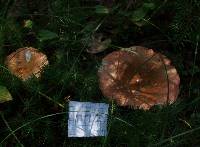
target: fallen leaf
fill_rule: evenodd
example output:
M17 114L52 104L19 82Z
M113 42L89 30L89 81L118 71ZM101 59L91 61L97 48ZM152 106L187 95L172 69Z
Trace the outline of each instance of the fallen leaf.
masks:
M5 86L1 86L0 84L0 103L4 103L5 102L13 100L12 99L12 97L10 93L6 87Z
M86 52L94 54L99 53L105 50L106 49L107 49L111 42L111 39L110 38L106 39L103 40L103 35L101 34L97 34L93 36L92 35L92 39L90 45L89 44L90 48L86 50L88 51Z
M58 38L58 35L55 33L48 30L40 30L38 34L38 37L39 41L42 41L40 42L53 39Z

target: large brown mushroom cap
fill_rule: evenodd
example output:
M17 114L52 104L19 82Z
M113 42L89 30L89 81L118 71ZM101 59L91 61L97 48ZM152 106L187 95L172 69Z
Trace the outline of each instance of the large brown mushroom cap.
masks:
M178 74L175 68L170 65L170 60L163 55L159 53L155 53L153 50L138 46L133 46L135 47L128 48L113 52L107 55L104 59L101 67L98 71L100 88L104 96L108 97L109 99L114 100L121 106L130 106L134 108L137 108L146 110L150 108L155 105L159 105L170 104L174 102L178 96L180 79Z
M42 68L48 64L47 56L40 52L36 49L31 47L24 47L26 48L21 48L10 54L6 59L5 63L10 71L15 75L23 80L27 80L29 78L33 75L37 77L37 78L40 77L42 70Z

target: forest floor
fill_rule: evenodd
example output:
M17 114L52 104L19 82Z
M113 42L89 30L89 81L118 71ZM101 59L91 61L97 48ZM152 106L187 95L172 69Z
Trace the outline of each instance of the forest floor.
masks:
M38 0L21 0L17 1L9 0L0 0L0 85L6 87L12 96L13 100L6 102L0 104L0 146L31 146L35 147L44 146L78 146L83 147L94 146L131 147L162 146L166 147L185 146L196 147L200 145L200 61L199 55L200 27L200 2L196 0L178 0L174 1L164 0L129 0L125 1L115 0L46 0L42 1ZM98 77L97 73L103 58L111 52L136 45L153 49L156 52L160 52L169 58L176 69L180 77L180 90L176 102L171 105L163 106L154 106L149 111L139 110L135 110L128 107L120 107L114 102L109 101L102 93L99 87ZM76 101L103 102L109 104L108 135L105 137L81 138L70 138L67 136L68 104L69 100ZM22 47L33 47L46 54L50 64L42 72L41 78L32 78L26 81L23 81L15 76L10 72L5 64L5 60L8 55ZM100 52L96 54L90 53L92 49Z

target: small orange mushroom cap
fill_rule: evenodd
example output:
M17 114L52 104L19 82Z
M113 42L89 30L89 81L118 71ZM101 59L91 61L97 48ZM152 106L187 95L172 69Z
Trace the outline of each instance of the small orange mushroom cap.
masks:
M150 109L153 105L161 105L170 104L174 102L178 96L180 79L178 74L175 68L171 64L170 60L165 56L159 53L154 52L153 50L138 46L134 46L132 47L123 49L119 51L115 51L109 54L103 59L102 64L98 72L99 78L99 82L100 88L104 96L112 100L114 100L121 106L130 106L136 109L142 109L146 110Z
M7 57L5 63L12 74L13 74L25 81L26 80L30 78L30 77L34 75L35 76L38 78L41 76L41 73L44 66L48 65L48 63L47 56L36 49L31 47L24 47L26 48L21 48L12 53L8 56Z

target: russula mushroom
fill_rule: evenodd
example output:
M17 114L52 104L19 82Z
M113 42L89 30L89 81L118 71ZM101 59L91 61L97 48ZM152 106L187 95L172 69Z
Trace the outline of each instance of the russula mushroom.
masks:
M16 51L7 56L5 63L10 71L11 71L11 73L22 79L24 81L28 79L33 75L37 77L38 78L40 77L42 70L44 66L48 65L48 63L47 56L36 49L31 47L26 47L18 49Z
M171 64L170 60L165 56L160 53L157 53L150 49L138 46L134 46L132 47L123 49L119 51L115 51L109 54L103 58L102 65L98 71L99 81L100 88L104 96L108 98L117 102L121 106L129 106L136 109L142 109L146 110L150 109L153 105L164 105L173 103L176 99L178 95L179 91L179 87L180 79L178 74L175 68Z

